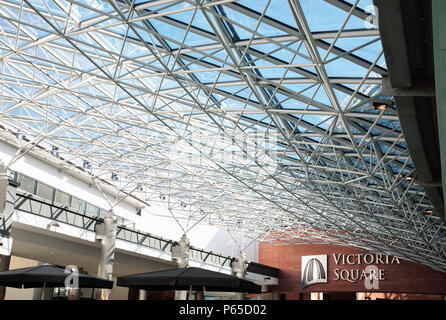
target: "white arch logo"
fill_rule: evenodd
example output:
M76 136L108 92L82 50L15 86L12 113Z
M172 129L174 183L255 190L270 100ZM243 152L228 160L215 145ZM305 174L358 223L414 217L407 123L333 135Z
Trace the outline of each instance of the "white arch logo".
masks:
M302 289L310 285L318 283L327 283L327 255L315 255L313 256L302 256L301 270L302 278Z

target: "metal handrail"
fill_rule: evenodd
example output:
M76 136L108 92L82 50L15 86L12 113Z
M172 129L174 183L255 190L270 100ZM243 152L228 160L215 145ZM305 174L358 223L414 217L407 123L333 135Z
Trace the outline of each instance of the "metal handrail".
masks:
M85 229L94 232L94 227L96 223L100 223L104 220L99 217L91 216L87 214L77 212L67 206L59 205L47 200L41 198L35 195L17 190L17 198L15 204L15 209L31 214L47 218L55 221ZM126 241L143 246L170 253L171 247L178 244L178 242L160 237L149 233L138 230L131 229L125 226L118 226L117 239ZM215 265L230 267L230 262L236 259L230 256L226 256L216 253L193 247L190 248L191 258ZM24 207L27 202L34 202L43 205L48 206L49 210L32 210L32 205L28 208ZM0 230L0 233L7 234L10 230Z

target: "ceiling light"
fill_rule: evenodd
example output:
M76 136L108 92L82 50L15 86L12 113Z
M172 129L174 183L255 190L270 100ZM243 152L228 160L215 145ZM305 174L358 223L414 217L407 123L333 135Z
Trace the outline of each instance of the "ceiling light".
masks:
M117 174L113 172L111 174L111 179L115 181L117 181L119 178Z
M390 100L377 100L372 103L373 109L374 110L385 110L393 105L393 102Z
M53 156L58 157L59 157L59 148L55 146L52 146L52 148L51 152Z
M387 105L383 104L379 104L381 105L373 105L373 109L376 110L385 110L387 109Z
M83 160L83 168L86 169L91 169L91 163L89 161Z

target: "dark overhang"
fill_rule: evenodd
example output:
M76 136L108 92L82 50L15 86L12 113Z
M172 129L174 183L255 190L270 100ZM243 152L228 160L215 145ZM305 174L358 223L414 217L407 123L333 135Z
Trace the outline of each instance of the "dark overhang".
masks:
M379 12L379 26L381 38L388 69L388 77L383 77L383 94L394 97L402 128L409 151L417 172L416 183L424 187L434 207L434 212L444 220L444 203L441 179L441 164L435 92L435 78L432 27L432 12L431 1L405 0L373 0Z
M250 262L247 268L247 272L249 272L258 274L266 276L278 278L280 270L276 268L269 266L253 262Z

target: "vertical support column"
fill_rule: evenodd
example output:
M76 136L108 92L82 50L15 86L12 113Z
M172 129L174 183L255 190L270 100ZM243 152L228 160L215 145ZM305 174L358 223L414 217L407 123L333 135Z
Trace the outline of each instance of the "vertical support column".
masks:
M52 298L53 293L54 289L53 287L47 287L45 284L44 286L39 288L40 287L35 288L33 292L33 300L51 300ZM45 264L45 262L39 261L38 260L37 266L41 266Z
M53 293L54 289L53 287L44 287L43 290L43 297L40 299L45 300L52 300Z
M231 264L232 274L238 278L243 279L245 278L246 274L246 267L247 269L246 262L246 257L245 252L241 251L238 256L236 261L233 261ZM245 300L245 293L240 292L236 292L236 300Z
M9 179L7 175L7 172L3 171L1 171L0 174L0 216L1 218L4 214L4 212L6 205L7 191L9 183Z
M79 300L80 298L80 289L78 288L76 289L72 288L68 290L67 300Z
M176 261L178 266L178 268L184 268L188 267L190 250L190 244L189 240L186 235L187 234L183 234L177 246L172 247L171 252L172 250L172 260ZM187 296L187 291L176 291L175 294L175 300L186 300Z
M10 228L12 221L12 216L14 212L16 199L17 183L9 179L7 172L3 171L0 174L0 236L5 237L9 237Z
M138 300L139 298L139 291L140 291L139 289L130 287L128 291L128 300Z
M6 171L0 171L0 237L9 237L10 228L12 221L12 216L14 212L15 206L17 184L11 180L9 178ZM0 254L0 271L5 271L9 270L10 258L10 246L7 250L7 254ZM6 293L6 287L0 285L0 300L4 300Z
M113 266L115 250L115 243L117 231L117 218L112 211L109 211L104 218L103 227L96 228L96 240L101 240L101 252L98 269L98 277L100 277L108 280L112 280ZM100 300L108 300L110 295L110 289L98 289L96 298Z
M204 300L204 291L197 291L195 295L195 300Z
M7 271L9 270L10 260L10 256L4 255L0 255L0 272L3 271ZM0 286L0 300L4 300L6 293L6 287L4 286Z
M139 292L139 300L146 300L147 298L147 291L145 290L140 289Z
M444 199L446 199L446 69L446 21L444 18L446 14L446 4L444 0L432 0L433 39L435 76L436 92L436 103L440 149L443 193ZM446 212L442 213L446 216Z

